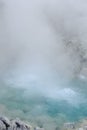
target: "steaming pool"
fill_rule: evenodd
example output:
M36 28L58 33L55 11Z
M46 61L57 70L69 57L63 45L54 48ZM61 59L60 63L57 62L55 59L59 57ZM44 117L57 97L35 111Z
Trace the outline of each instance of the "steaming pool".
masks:
M18 118L29 121L31 125L36 126L43 127L47 130L60 130L61 126L66 122L76 122L87 117L87 1L85 0L31 0L33 1L25 0L0 0L0 115L4 115L11 118Z
M29 121L32 125L37 125L41 127L43 126L44 128L49 129L53 129L56 127L61 127L63 123L68 122L78 121L81 119L85 119L83 118L87 117L87 102L86 97L87 99L86 93L86 89L83 93L82 88L82 87L86 88L86 82L78 81L72 81L72 82L67 85L69 85L73 86L74 89L72 90L73 89L69 87L59 90L60 89L56 89L56 91L53 91L52 89L53 95L47 96L38 91L35 92L34 88L32 93L32 89L18 88L13 87L9 85L10 86L5 86L7 85L3 83L1 84L0 99L0 114L3 115L14 118L19 117L20 119ZM49 89L50 93L52 92ZM80 86L79 88L78 90L78 86ZM55 95L57 96L54 96Z

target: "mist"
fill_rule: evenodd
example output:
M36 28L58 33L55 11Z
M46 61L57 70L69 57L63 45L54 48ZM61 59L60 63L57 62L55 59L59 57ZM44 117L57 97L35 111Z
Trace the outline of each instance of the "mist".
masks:
M24 88L29 90L33 94L38 93L43 95L47 97L70 100L70 99L74 100L75 93L79 98L77 90L73 90L76 88L83 90L77 86L70 84L74 79L78 79L86 83L87 76L86 72L87 72L87 33L87 22L86 24L87 16L87 4L86 0L31 0L33 1L25 0L0 0L0 81L3 82L8 86L9 85L13 87L20 88ZM70 94L67 95L68 91Z

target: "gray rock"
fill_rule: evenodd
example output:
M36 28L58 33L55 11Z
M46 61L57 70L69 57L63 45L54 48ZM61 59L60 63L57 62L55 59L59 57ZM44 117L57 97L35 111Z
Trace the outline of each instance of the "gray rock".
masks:
M6 130L6 127L4 123L0 120L0 130Z
M16 129L19 130L30 130L31 128L31 126L25 123L19 119L14 120L12 121L15 126L16 124Z
M64 123L64 128L69 129L67 128L74 129L75 127L75 123L71 122L73 123L70 122L68 123Z
M32 127L30 125L26 124L25 125L25 126L27 130L31 130Z
M84 130L87 130L87 126L84 126Z
M17 126L13 120L11 120L10 123L10 127L8 127L8 130L17 130Z
M0 120L4 123L6 127L10 127L10 122L8 118L6 117L0 117Z
M27 123L24 122L17 118L15 120L13 119L10 120L6 117L0 117L0 130L32 130L32 126L31 126ZM33 130L44 130L44 128L41 128L37 127Z
M16 119L15 122L17 126L17 130L27 130L26 125L25 127L25 123L18 119Z

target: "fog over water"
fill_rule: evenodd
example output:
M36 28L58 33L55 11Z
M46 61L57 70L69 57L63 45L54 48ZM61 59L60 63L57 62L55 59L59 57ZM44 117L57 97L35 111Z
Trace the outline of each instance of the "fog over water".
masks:
M78 104L87 102L85 98L85 95L87 91L86 85L87 75L87 0L31 0L33 1L27 0L0 0L0 78L1 86L5 87L5 92L9 85L13 88L20 89L24 89L23 96L25 95L29 97L40 95L53 100L57 99L57 101L63 100L67 101L74 106ZM3 96L4 98L4 93Z

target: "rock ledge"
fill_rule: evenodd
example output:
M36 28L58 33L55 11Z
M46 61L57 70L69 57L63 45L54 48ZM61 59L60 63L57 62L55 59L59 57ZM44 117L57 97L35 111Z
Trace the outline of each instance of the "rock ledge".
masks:
M31 126L28 124L27 124L19 119L18 118L14 119L9 119L6 117L0 117L0 130L32 130L32 126ZM37 127L35 128L33 129L35 130L45 130L42 128Z

